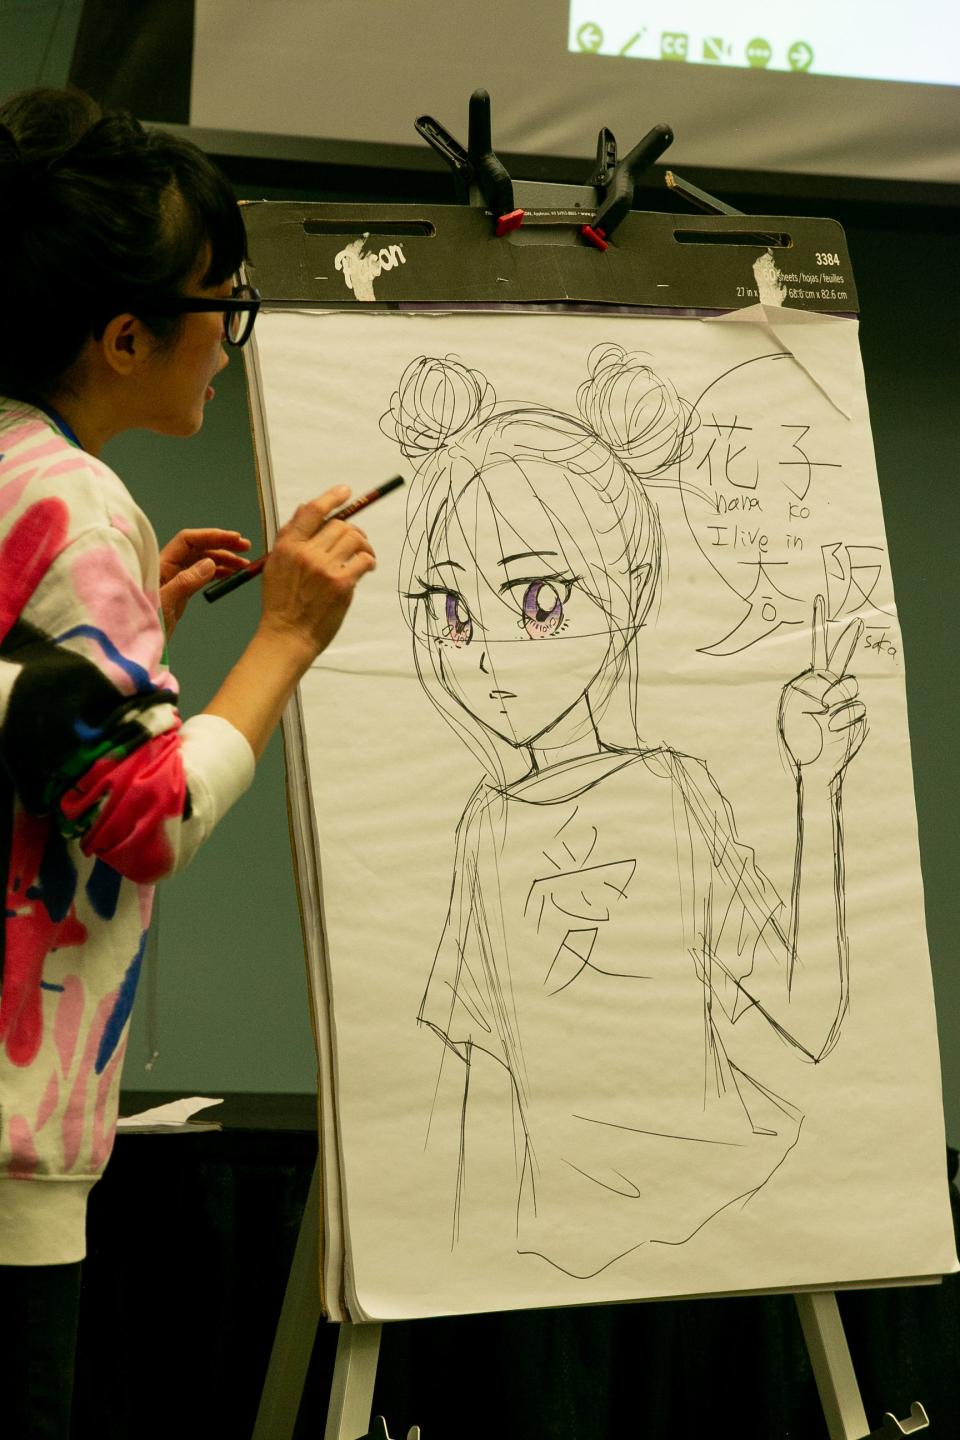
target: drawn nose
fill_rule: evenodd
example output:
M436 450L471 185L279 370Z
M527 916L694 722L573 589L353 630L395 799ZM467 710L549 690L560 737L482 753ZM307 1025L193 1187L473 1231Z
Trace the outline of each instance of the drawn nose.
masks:
M481 672L485 674L489 673L486 666L486 652L483 648L480 653L480 660L479 667Z

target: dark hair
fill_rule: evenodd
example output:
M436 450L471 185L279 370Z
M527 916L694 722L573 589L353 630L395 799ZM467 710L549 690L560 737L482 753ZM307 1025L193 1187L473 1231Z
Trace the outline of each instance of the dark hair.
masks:
M150 304L180 293L208 252L209 260L201 285L218 285L235 273L246 257L246 235L239 207L227 180L196 146L164 131L146 129L128 113L106 112L79 90L32 89L0 102L0 394L27 401L47 401L57 392L88 339L119 313L136 313L162 341L172 338L183 321L151 315Z

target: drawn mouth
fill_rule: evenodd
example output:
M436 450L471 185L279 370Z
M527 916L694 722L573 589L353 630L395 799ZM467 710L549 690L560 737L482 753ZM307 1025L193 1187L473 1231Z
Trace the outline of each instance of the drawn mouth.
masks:
M504 702L508 699L516 698L516 693L502 690L494 690L489 692L489 699L496 701ZM498 712L508 719L510 718L505 703L501 703Z

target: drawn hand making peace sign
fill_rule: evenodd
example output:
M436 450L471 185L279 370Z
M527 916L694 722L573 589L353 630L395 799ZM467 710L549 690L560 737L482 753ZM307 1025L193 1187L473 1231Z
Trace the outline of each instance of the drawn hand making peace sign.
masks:
M847 625L832 647L828 643L824 598L818 595L814 604L812 632L812 666L784 686L779 707L779 726L784 745L793 763L812 779L819 776L828 784L841 777L850 760L860 747L867 733L866 710L860 698L856 679L846 671L863 633L863 621L856 620Z

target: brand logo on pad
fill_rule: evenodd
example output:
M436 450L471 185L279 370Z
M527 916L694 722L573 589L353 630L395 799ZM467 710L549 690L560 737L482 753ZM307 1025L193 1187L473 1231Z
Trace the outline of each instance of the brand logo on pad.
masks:
M374 281L385 271L389 271L406 262L401 245L396 243L383 247L377 252L365 252L364 247L369 238L368 232L342 249L335 258L335 268L343 273L345 283L359 301L374 301Z

